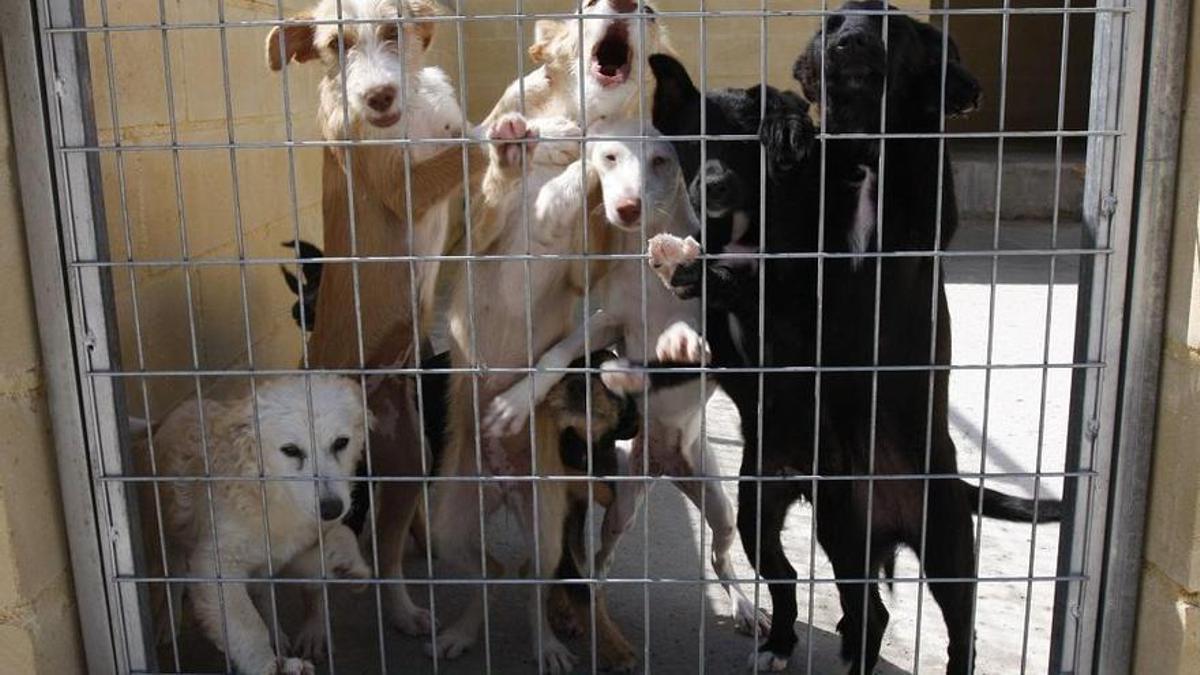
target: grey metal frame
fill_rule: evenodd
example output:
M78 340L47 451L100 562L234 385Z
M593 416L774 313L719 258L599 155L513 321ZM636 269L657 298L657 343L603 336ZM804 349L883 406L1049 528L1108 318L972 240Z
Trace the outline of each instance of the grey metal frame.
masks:
M1058 580L1051 667L1064 672L1117 672L1129 669L1140 547L1145 487L1157 384L1158 345L1178 133L1180 63L1155 57L1172 52L1187 21L1188 1L1100 0L1095 8L932 10L912 13L947 17L976 14L1091 14L1096 20L1091 121L1085 132L1057 131L930 135L939 138L1059 138L1087 137L1089 172L1084 204L1088 246L1018 252L1022 255L1081 256L1092 261L1080 281L1077 354L1071 363L989 364L954 365L946 369L1061 368L1073 371L1073 416L1069 445L1078 463L1061 472L1009 473L1013 476L1077 478L1064 481L1075 504L1075 522L1062 529L1058 575L1037 580ZM121 378L201 376L299 374L302 369L256 369L127 371L120 366L108 278L112 271L141 266L181 265L181 260L108 261L96 163L100 154L153 150L228 149L265 147L300 148L346 144L324 141L237 142L199 144L101 145L95 140L86 49L79 47L88 34L135 30L178 30L275 25L275 20L82 27L78 0L19 0L0 4L0 22L15 136L23 140L18 162L27 235L79 611L90 673L146 670L154 665L140 582L162 581L140 575L137 519L132 514L127 485L159 479L126 477ZM679 18L760 17L764 28L768 17L818 15L827 10L773 11L763 2L759 10L670 13ZM712 580L650 578L648 573L639 578L606 580L618 584L704 584ZM569 15L521 13L470 17L471 21L514 22ZM292 258L188 261L188 265L293 263ZM747 370L801 372L901 369L814 367ZM995 261L1014 252L919 252L940 257L985 255ZM773 479L769 478L711 477L690 479L705 482ZM527 580L487 579L487 585L538 583ZM458 12L434 20L462 27ZM372 369L372 373L419 373L421 369ZM770 256L836 258L838 254L820 253ZM471 478L370 479L435 482ZM453 579L421 579L420 584L463 583ZM389 257L359 263L412 260L416 257ZM868 260L904 254L867 254ZM445 260L473 260L468 256L441 256ZM964 478L984 478L982 473L962 472ZM800 585L832 581L808 578ZM660 480L634 476L616 480ZM929 582L926 577L896 582Z

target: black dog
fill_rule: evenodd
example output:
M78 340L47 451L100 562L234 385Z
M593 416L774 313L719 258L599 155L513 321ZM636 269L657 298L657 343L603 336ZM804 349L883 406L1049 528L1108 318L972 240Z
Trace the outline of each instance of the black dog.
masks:
M288 287L298 298L292 309L293 321L306 331L311 332L315 326L317 293L321 279L322 263L309 260L323 257L322 250L309 242L302 240L282 242L284 247L298 251L300 262L300 271L298 275L281 265L281 272Z
M873 377L866 367L945 365L950 360L949 321L937 258L916 257L857 260L842 256L825 261L821 270L811 258L764 260L763 360L756 340L726 353L713 341L716 364L742 363L770 366L814 366L819 345L822 365L864 369L822 373L819 387L811 373L764 373L761 450L758 436L759 403L756 376L721 374L717 378L740 408L745 443L741 475L777 477L791 473L850 476L957 473L956 454L946 421L948 371L884 371ZM783 668L795 645L795 572L784 555L779 535L787 508L802 496L814 502L818 539L833 563L842 601L843 656L853 661L853 672L873 670L887 617L876 585L852 581L886 572L900 543L920 552L922 531L926 534L924 563L929 577L967 579L974 574L972 511L1010 520L1033 521L1035 504L954 479L923 480L745 481L739 489L739 528L747 554L769 584L774 607L772 631L756 655L759 668ZM839 254L928 249L947 243L958 222L946 165L941 225L937 226L938 141L887 140L882 228L878 226L878 142L829 140L826 154L790 140L811 135L795 109L777 108L762 121L760 135L769 157L764 252L812 253L822 235L821 162L825 162L823 251ZM825 49L827 131L877 133L886 71L889 133L939 130L942 35L931 27L894 14L889 19L888 59L883 61L881 17L836 15L829 18L829 42L819 33L796 65L796 74L809 97L819 101L821 50ZM673 281L680 295L695 295L701 275L707 280L710 337L729 316L757 316L757 274L712 261L679 268ZM973 582L930 584L950 629L950 672L966 672L970 664ZM701 101L683 70L658 67L654 125L669 135L699 133L699 124L681 119ZM960 65L951 43L946 71L946 113L966 113L978 99L978 84ZM726 107L730 92L707 96L709 133L755 133L753 118L712 114ZM1039 522L1058 519L1061 504L1043 499L1035 508ZM876 273L881 274L877 362L875 354ZM713 120L732 121L735 128L714 128ZM883 8L879 3L855 3L851 8ZM818 339L817 293L822 296ZM662 77L676 78L665 88Z

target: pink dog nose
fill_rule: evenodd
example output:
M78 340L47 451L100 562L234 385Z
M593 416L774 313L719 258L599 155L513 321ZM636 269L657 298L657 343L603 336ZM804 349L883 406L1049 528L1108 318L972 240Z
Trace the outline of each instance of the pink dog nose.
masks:
M641 200L636 198L623 200L617 204L617 212L622 221L626 224L631 224L639 219L641 212Z
M366 92L366 104L373 110L380 112L385 112L390 109L396 97L397 89L392 85L383 85L372 89Z

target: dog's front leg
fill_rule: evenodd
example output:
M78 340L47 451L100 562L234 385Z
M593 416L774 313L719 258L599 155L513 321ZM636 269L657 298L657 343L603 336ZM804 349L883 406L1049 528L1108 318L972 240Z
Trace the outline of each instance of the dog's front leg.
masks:
M244 583L194 583L189 586L189 593L196 616L205 635L228 655L239 672L256 675L273 675L280 673L291 675L312 675L316 670L311 662L299 658L277 657L272 649L268 628L255 607ZM189 566L191 573L203 577L217 577L210 553L205 551L192 556ZM246 569L222 569L226 576L243 577L249 574Z
M567 367L575 359L583 355L586 345L590 344L593 348L612 344L619 336L621 325L617 317L598 309L591 317L565 338L545 352L535 365L539 372L523 378L493 400L486 413L483 421L485 433L496 438L512 435L521 430L529 418L531 406L536 406L542 402L551 390L563 377L565 373L553 371Z
M339 523L325 528L323 546L314 545L294 558L286 570L291 574L304 578L321 578L324 571L325 577L366 579L371 576L371 571L363 557L354 534L347 526ZM305 585L303 589L305 619L292 644L293 653L303 658L316 661L324 657L327 647L325 595L319 585ZM321 565L321 548L324 552L325 565Z

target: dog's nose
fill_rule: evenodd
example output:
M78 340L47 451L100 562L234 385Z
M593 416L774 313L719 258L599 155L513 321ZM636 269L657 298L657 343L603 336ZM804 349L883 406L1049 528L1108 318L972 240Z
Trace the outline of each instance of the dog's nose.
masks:
M615 12L620 13L628 13L635 12L638 7L638 2L635 0L611 0L611 4Z
M623 200L617 204L617 212L622 221L626 224L630 224L638 220L641 214L641 200L637 198Z
M868 43L868 37L863 31L857 30L851 31L844 31L835 39L834 44L835 49L842 51L858 51L864 49Z
M391 85L385 85L370 89L366 94L366 104L373 110L380 112L385 112L390 109L396 97L397 92L395 87Z
M322 497L319 503L320 515L322 520L329 521L337 519L342 515L344 508L344 504L340 497Z

